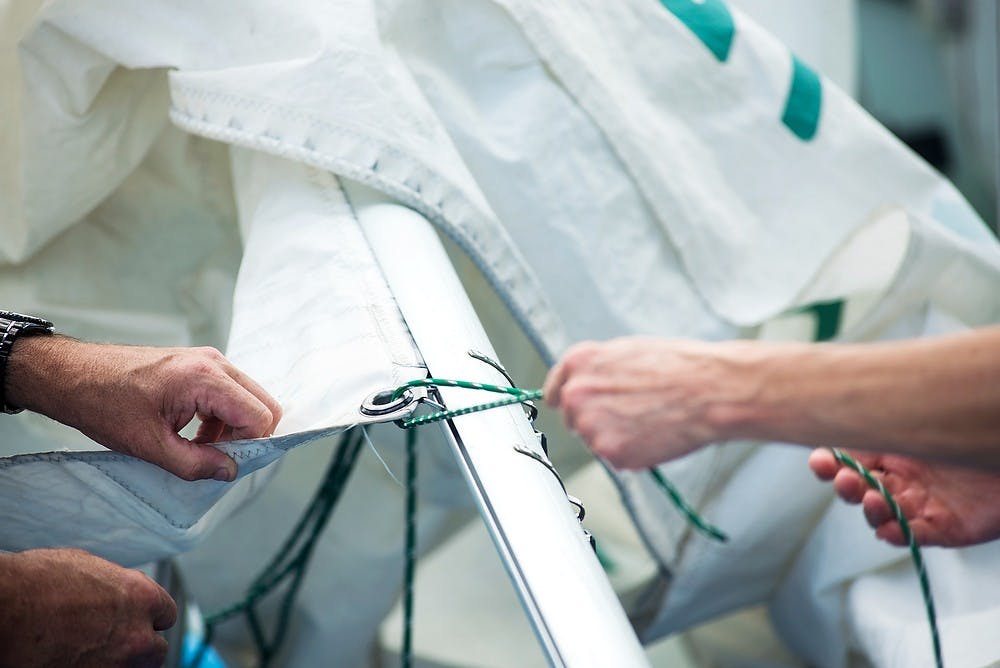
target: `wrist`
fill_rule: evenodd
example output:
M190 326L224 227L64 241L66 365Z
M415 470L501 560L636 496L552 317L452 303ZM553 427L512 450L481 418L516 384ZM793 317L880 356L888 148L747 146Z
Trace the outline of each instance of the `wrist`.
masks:
M12 346L7 363L5 378L5 401L9 404L51 417L58 389L65 387L66 383L76 381L75 377L66 373L70 370L65 369L68 349L80 343L73 339L59 335L19 337Z
M22 639L10 637L17 625L16 623L24 613L24 607L26 603L22 589L22 585L25 580L23 565L24 560L19 553L0 553L0 647L9 647L11 642L16 642Z

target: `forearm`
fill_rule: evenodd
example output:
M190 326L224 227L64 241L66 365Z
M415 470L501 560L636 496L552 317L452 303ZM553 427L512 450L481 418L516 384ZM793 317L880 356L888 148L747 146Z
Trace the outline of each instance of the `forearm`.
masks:
M747 403L734 413L735 420L724 428L729 437L773 440L815 446L833 446L894 452L955 462L1000 467L1000 328L990 328L958 335L902 342L855 345L788 345L762 346L745 373L756 373L757 392L748 393Z

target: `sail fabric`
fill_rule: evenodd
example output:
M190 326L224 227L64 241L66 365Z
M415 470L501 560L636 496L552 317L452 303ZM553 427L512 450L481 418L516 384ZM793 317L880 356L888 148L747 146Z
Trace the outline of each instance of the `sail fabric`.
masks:
M0 488L2 496L3 548L8 551L65 546L77 547L124 565L138 566L187 550L197 544L208 530L255 493L268 478L253 475L294 448L333 437L344 428L330 428L278 437L231 442L219 447L239 463L239 480L230 484L211 480L186 482L154 465L120 454L106 451L44 452L0 458Z
M551 361L573 341L636 333L689 337L864 341L939 333L998 321L1000 248L961 195L823 76L722 0L574 0L366 0L215 3L149 2L134 8L103 0L48 3L40 15L5 15L3 117L11 159L0 173L0 196L9 215L0 221L0 303L51 317L81 336L151 343L214 342L290 407L282 433L352 422L351 413L369 392L420 372L420 364L333 176L359 181L421 213L470 256L543 356ZM624 498L670 586L642 612L642 632L651 639L752 603L768 603L783 639L814 665L842 667L852 646L878 665L915 665L880 649L879 638L900 637L920 649L920 626L879 613L879 599L909 600L911 582L891 576L906 555L877 544L859 515L833 505L829 489L810 479L803 450L778 445L725 444L662 467L692 501L733 537L725 547L705 543L691 533L645 476L617 475ZM8 453L67 447L74 439L31 417L2 423ZM963 652L947 638L952 621L1000 618L1000 602L985 588L942 604L945 652ZM943 588L983 577L984 560L960 559L945 569ZM1000 658L1000 641L982 640L978 655ZM291 338L310 352L299 361L285 344ZM352 641L332 631L325 642Z

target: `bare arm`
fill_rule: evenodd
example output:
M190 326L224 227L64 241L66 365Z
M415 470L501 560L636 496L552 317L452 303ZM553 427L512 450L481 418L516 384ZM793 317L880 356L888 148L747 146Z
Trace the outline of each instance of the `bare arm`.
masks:
M1000 326L946 337L879 344L776 344L745 342L707 343L646 338L629 338L573 347L551 372L546 382L546 401L564 411L568 425L580 433L595 451L619 467L637 468L677 457L711 441L754 439L892 452L964 464L1000 467Z
M1000 468L1000 328L994 327L955 335L901 342L860 345L828 345L781 348L762 360L765 383L741 424L734 425L736 433L746 437L890 452L960 464Z

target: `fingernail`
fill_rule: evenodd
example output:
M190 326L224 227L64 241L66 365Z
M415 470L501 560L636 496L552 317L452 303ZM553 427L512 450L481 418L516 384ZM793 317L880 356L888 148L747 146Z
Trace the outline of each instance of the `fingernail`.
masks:
M235 476L225 467L220 467L215 471L213 478L214 480L227 482L233 480Z

